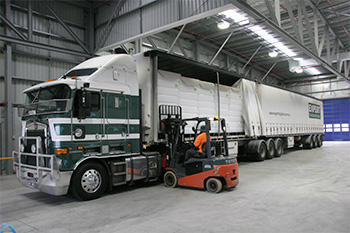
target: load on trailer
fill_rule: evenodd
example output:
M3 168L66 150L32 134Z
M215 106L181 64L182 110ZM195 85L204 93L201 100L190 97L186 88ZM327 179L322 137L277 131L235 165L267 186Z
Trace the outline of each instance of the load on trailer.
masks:
M318 100L246 80L242 80L233 87L223 86L183 77L179 74L158 70L151 57L146 54L131 55L119 54L92 58L74 67L59 79L33 86L24 91L27 97L22 116L22 135L18 140L18 151L14 153L16 175L21 184L54 195L64 195L70 189L75 196L85 200L97 198L109 187L130 183L137 180L151 181L160 178L163 169L169 166L170 157L169 138L164 134L161 123L163 120L158 107L164 105L181 106L183 114L182 118L209 117L219 116L226 119L226 129L228 141L228 156L234 157L238 154L255 154L258 160L281 155L284 148L299 145L310 147L322 145L323 125L322 103ZM210 121L211 133L218 143L225 143L219 131L220 125L214 121ZM186 130L183 137L193 142L195 134L190 130ZM284 96L273 97L272 94Z

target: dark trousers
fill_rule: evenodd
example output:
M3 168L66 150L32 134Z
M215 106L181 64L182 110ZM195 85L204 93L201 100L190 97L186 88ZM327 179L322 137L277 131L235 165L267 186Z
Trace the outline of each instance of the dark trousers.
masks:
M185 157L185 161L187 161L187 160L195 155L198 155L199 154L198 150L192 149L188 149L186 152Z

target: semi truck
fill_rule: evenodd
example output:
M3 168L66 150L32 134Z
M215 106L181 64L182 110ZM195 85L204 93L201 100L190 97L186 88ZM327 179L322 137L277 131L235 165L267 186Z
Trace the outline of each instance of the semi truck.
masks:
M172 118L214 118L225 119L225 138L220 131L220 122L212 120L208 121L211 137L215 141L214 156L220 156L222 151L226 151L227 163L238 163L235 157L249 155L255 160L260 161L283 155L283 149L299 146L313 148L322 145L323 135L323 123L322 102L316 99L245 79L241 79L231 86L214 83L183 76L179 73L159 69L156 58L149 52L134 55L120 54L105 55L89 59L74 67L61 77L25 89L26 101L22 109L22 131L18 141L18 150L13 152L15 173L21 185L54 195L64 195L70 191L77 197L84 200L98 198L109 187L132 183L138 180L152 181L158 179L173 159L171 152L172 148L167 122ZM193 142L199 125L193 121L184 130L180 138L188 143ZM197 172L214 168L206 163ZM238 169L233 178L238 184ZM199 187L205 187L206 178ZM219 180L225 186L225 178Z

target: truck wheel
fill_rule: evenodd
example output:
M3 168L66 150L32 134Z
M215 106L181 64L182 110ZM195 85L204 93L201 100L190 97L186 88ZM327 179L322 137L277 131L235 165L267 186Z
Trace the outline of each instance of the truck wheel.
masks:
M166 187L168 187L173 188L177 186L177 184L178 180L176 175L175 173L171 171L167 171L164 176L164 183Z
M272 159L275 155L275 143L273 139L271 138L266 141L267 146L267 150L266 159Z
M317 142L317 135L313 135L312 138L313 144L313 148L316 148L318 143Z
M262 140L258 146L257 153L256 151L255 159L258 161L264 161L267 155L267 146L265 142L265 141Z
M322 135L318 134L320 135L317 135L317 147L321 147L323 144L323 139Z
M107 174L105 168L101 164L95 163L86 163L79 167L78 168L73 175L72 180L71 187L73 195L77 198L81 200L90 200L95 199L101 196L105 191L107 187Z
M278 139L275 139L275 157L280 157L283 153L283 143L281 139L280 138L276 138Z
M309 135L303 144L303 148L310 149L314 148L314 144L313 135Z
M206 188L208 192L213 193L217 193L221 191L222 189L222 183L219 179L215 178L210 178L206 183Z

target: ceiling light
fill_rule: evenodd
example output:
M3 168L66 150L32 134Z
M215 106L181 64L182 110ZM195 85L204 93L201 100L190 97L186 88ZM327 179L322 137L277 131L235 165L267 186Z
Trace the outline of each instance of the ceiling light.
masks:
M217 23L217 27L221 29L227 29L230 25L231 24L225 21L221 21Z
M231 9L222 12L219 14L226 18L233 20L236 23L242 25L249 24L249 20L245 13L241 13L235 9Z
M295 72L298 73L303 73L303 69L304 68L300 67L296 69Z
M272 57L276 57L278 54L279 53L274 50L273 50L269 52L269 56Z
M321 74L321 72L315 68L312 67L307 69L308 73L311 73L313 75L317 75Z

